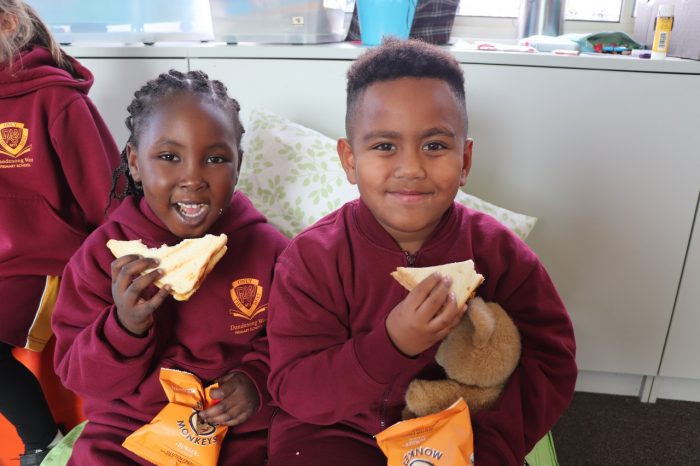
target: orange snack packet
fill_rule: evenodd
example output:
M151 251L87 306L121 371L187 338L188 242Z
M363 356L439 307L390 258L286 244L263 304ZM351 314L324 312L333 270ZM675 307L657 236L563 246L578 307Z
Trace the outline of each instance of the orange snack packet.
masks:
M473 434L468 406L464 400L461 398L448 408L437 413L396 423L375 436L379 446L388 459L388 466L470 466L474 464Z
M160 380L169 402L153 419L149 424L143 426L127 437L121 446L156 465L169 466L216 466L222 442L229 426L213 426L202 421L197 413L213 404L210 394L211 389L218 387L216 383L204 389L200 380L190 373L173 369L160 368Z

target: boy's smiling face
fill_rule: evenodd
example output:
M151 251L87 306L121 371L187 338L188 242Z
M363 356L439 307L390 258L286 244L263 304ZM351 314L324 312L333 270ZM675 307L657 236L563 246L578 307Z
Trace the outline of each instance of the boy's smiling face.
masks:
M402 78L370 84L358 99L352 121L351 140L341 139L338 144L338 152L349 181L357 185L362 199L379 222L406 252L415 253L434 229L453 201L460 186L464 184L471 165L472 141L466 138L466 116L457 99L445 81L433 78Z
M203 236L220 216L221 211L229 206L238 177L240 159L236 141L236 131L229 115L217 105L198 97L182 95L160 101L138 139L138 147L128 145L129 170L134 180L142 184L145 199L155 214L173 234L181 238L191 238Z

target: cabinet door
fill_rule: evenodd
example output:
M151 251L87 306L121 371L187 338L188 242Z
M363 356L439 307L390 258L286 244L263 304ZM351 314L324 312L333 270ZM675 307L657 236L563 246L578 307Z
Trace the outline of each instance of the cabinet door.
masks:
M698 92L700 76L474 64L464 65L471 135L475 139L472 169L466 184L467 191L504 207L540 218L528 241L548 269L572 317L577 340L577 361L581 370L657 375L694 215L700 181L700 145Z
M698 336L700 328L700 218L696 217L679 291L659 375L667 377L687 378L700 379L700 340Z
M127 108L133 98L135 92L149 80L155 78L161 73L166 72L170 69L176 69L183 72L187 71L187 58L147 58L78 58L81 63L93 72L95 81L89 95L98 108L102 117L107 124L119 148L123 148L127 141L129 133L125 125L125 120L128 115Z

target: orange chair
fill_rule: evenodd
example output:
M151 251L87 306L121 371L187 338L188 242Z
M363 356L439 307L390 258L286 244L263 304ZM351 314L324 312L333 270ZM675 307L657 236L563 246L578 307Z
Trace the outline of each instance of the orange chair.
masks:
M40 382L55 420L62 428L65 433L84 420L82 412L82 402L75 394L64 387L53 370L53 358L55 341L52 337L43 352L39 353L19 348L14 350L15 356L36 375ZM0 466L19 466L19 455L24 451L24 447L13 425L0 415Z

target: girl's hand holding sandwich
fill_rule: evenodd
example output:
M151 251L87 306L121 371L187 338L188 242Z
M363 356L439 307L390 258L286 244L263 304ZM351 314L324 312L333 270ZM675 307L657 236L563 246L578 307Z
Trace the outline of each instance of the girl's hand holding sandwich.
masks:
M117 314L119 321L126 330L138 336L145 334L153 324L153 313L163 302L169 294L169 288L167 284L151 297L147 299L144 298L144 291L162 276L163 272L156 268L147 274L141 275L145 270L158 266L158 261L150 258L143 258L137 255L130 254L114 260L111 265L112 285L112 294L117 310Z

